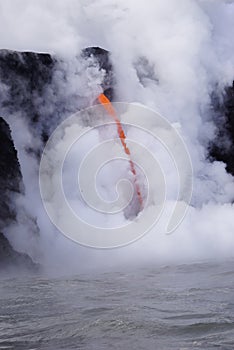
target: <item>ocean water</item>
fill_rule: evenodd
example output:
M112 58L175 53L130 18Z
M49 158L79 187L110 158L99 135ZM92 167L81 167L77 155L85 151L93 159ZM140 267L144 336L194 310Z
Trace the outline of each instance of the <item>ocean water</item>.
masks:
M102 272L92 272L71 276L59 276L55 277L40 274L32 276L2 277L0 285L0 349L68 349L175 349L179 350L192 349L234 349L234 261L230 260L225 262L205 262L173 266L151 267L138 268L125 270Z

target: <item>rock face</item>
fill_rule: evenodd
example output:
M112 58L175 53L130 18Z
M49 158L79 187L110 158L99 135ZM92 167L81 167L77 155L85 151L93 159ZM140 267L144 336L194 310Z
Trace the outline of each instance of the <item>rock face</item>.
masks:
M24 270L26 269L32 271L36 271L40 268L38 264L33 263L32 259L28 256L28 255L17 252L13 250L9 242L5 236L1 233L0 234L0 272L8 270L9 268L13 268L17 267L17 270L21 269Z
M210 154L211 158L219 161L223 161L226 165L227 171L234 176L234 156L233 158L234 150L234 81L233 85L225 88L221 97L214 96L213 101L213 109L215 116L215 121L217 128L217 135L210 148Z
M4 116L20 114L23 118L27 119L27 124L31 125L31 131L36 138L46 142L51 132L62 119L78 110L82 93L81 89L67 92L68 86L67 81L71 78L69 70L68 64L57 58L48 54L43 54L28 52L16 52L5 50L0 50L0 83L2 87L0 97L1 112ZM81 65L83 61L90 61L89 65L96 67L100 71L105 72L100 86L109 99L113 100L113 94L114 77L109 52L98 47L91 47L83 50L77 60L73 64ZM77 80L79 80L79 75L75 69L72 78L77 75ZM87 107L86 102L82 106L82 108Z
M114 86L115 82L112 63L111 65L109 52L101 48L97 47L90 47L88 48L87 48L82 51L82 55L84 58L93 56L95 59L98 65L100 70L104 70L105 71L105 75L103 81L101 85L103 89L104 94L107 96L110 101L113 101L114 97Z
M39 121L40 117L39 113L38 104L41 100L44 92L44 87L51 82L54 62L51 56L47 54L39 54L28 52L23 52L21 53L4 50L0 50L0 80L5 88L5 93L1 98L1 108L3 116L13 115L19 113L27 118L28 123L32 126L32 130L38 129L38 133L37 137L45 131L39 126Z
M12 140L9 125L0 116L0 150L1 148L0 157L0 194L1 192L0 201L0 231L14 220L16 215L15 210L13 196L23 190L22 177L16 151ZM13 265L20 267L34 268L35 266L30 258L26 255L14 251L5 236L0 232L0 270Z
M0 201L0 229L1 229L15 218L15 213L11 198L14 193L19 193L22 188L22 177L16 151L12 140L9 126L0 116L0 150L1 148L0 157L0 194L1 192Z
M69 64L51 55L28 52L17 52L5 50L0 50L0 116L5 117L0 119L0 144L1 148L0 159L0 232L9 224L16 218L13 195L23 191L22 177L19 163L8 123L4 120L9 121L11 126L17 123L18 118L24 120L32 136L32 141L25 144L25 151L38 157L38 161L44 144L58 123L72 113L77 112L80 101L84 100L82 108L87 107L87 93L85 96L76 86L77 80L82 69L87 66L90 73L90 66L95 71L101 72L102 80L98 82L99 87L111 101L114 95L113 91L114 79L113 71L108 51L97 47L91 47L83 50L80 55L73 60L72 69L79 64L83 67L75 67L76 70L69 73ZM28 266L33 266L31 259L25 255L14 252L7 239L0 233L0 268L5 263L13 262L18 265L22 263ZM75 76L75 90L67 89L67 81ZM24 134L24 129L18 131Z

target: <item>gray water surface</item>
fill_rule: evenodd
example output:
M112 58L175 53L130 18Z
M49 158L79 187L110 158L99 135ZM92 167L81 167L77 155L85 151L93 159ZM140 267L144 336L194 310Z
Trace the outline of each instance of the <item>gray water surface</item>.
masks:
M206 263L154 268L150 267L126 272L91 273L70 277L45 277L41 276L10 278L0 278L0 349L145 349L234 349L234 261L225 263Z

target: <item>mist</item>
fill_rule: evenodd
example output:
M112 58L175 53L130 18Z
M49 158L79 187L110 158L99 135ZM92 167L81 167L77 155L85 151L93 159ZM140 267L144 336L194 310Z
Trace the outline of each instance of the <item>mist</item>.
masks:
M17 223L8 228L6 234L15 249L27 253L37 262L48 268L59 267L65 271L97 267L111 267L130 264L187 262L218 258L233 258L234 240L233 200L234 196L233 177L227 173L223 162L210 161L208 155L208 145L215 138L216 127L210 111L211 95L214 90L220 94L225 86L232 84L234 73L234 26L233 22L234 4L230 1L208 1L182 0L179 5L177 0L138 1L128 0L115 2L107 0L95 1L47 1L11 0L7 1L0 0L0 48L23 51L47 52L62 60L57 66L51 83L47 88L45 100L38 103L42 115L46 115L53 104L54 93L64 101L69 98L64 115L54 116L53 122L45 119L43 123L50 135L60 122L79 110L92 106L96 97L102 92L101 84L103 74L92 60L87 62L79 55L84 47L99 46L110 52L116 82L115 89L115 100L143 105L158 112L176 127L187 146L193 169L193 195L187 214L182 223L172 235L165 235L165 228L177 195L178 184L173 164L159 144L133 128L127 131L127 136L141 143L154 154L166 175L167 197L163 214L156 226L143 237L128 246L105 251L83 247L63 236L50 221L46 213L41 199L38 182L39 161L26 149L43 150L43 142L39 139L35 140L28 122L20 110L16 119L13 114L8 120L18 153L25 186L25 194L17 196ZM118 181L127 171L126 163L116 167L112 162L99 177L97 186L108 199L113 199L113 189ZM104 130L100 134L91 130L84 144L73 149L74 154L66 164L65 176L69 180L74 173L74 158L79 163L89 147L108 138L109 132ZM87 218L95 219L94 214L79 201L74 206ZM57 144L63 149L67 141L76 130L72 126ZM125 223L127 219L120 213L114 219L115 224ZM96 219L101 224L108 225L107 215L103 214ZM121 147L116 146L113 152L121 157ZM85 131L87 126L81 117L80 128ZM151 198L157 199L156 184ZM140 155L135 154L136 162L141 162ZM69 196L73 197L73 188L68 189ZM0 91L7 93L2 85ZM149 176L155 178L155 174L151 172ZM151 205L147 210L153 210Z

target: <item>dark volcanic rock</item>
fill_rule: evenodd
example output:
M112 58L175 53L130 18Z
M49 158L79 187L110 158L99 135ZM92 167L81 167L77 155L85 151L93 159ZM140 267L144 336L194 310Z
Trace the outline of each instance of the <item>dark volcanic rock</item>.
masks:
M5 93L1 92L0 101L2 114L8 119L9 115L19 115L26 119L31 128L34 137L39 138L46 142L51 133L60 121L72 113L77 112L79 103L79 94L83 91L71 92L70 96L68 91L69 81L69 69L67 63L56 57L43 53L21 52L17 52L5 50L0 50L0 84L5 87ZM87 60L87 58L92 58L93 64L105 73L101 86L109 99L113 100L113 86L114 82L113 71L108 51L98 47L91 47L83 50L77 60L77 64L81 63L79 59ZM78 74L75 70L74 76ZM82 108L86 107L83 104Z
M0 201L0 230L13 220L15 217L15 212L14 207L12 204L12 197L14 193L18 193L23 189L22 182L22 177L16 151L11 137L10 129L7 123L0 116L0 150L1 148L0 157L0 194L1 192Z
M52 70L54 63L52 57L48 54L40 54L29 52L17 52L5 50L0 50L0 65L1 81L9 87L10 96L13 100L13 102L9 100L4 103L8 106L10 110L23 109L29 104L33 108L32 98L34 93L41 94L45 84L50 82L52 78Z
M25 269L33 271L37 271L39 269L39 265L32 262L32 260L28 255L14 251L6 237L1 233L0 234L0 271L8 270L8 268L13 268L17 267L17 271L19 269Z
M114 97L114 89L113 89L115 82L113 70L113 67L110 59L110 55L108 51L98 47L89 47L85 49L82 52L83 57L94 57L99 66L99 69L103 69L105 71L105 75L102 84L103 91L110 101L112 101Z
M0 230L2 230L14 220L16 215L13 198L14 194L19 193L23 188L22 181L22 177L16 151L11 136L10 129L7 123L0 116L0 150L1 148L0 157ZM15 265L23 267L32 268L36 266L28 256L14 251L8 241L0 231L0 269L5 268L10 265Z
M5 50L0 50L0 82L5 88L5 93L1 98L1 107L2 113L7 119L9 115L19 114L27 120L28 124L31 125L36 137L41 137L44 131L43 124L43 119L45 117L40 115L38 104L42 103L45 90L45 86L51 82L53 73L53 68L55 64L55 60L48 54L41 54L29 52L17 52Z
M234 150L234 82L232 86L226 87L223 92L222 96L219 97L214 94L212 98L214 117L215 123L217 127L217 133L216 137L214 141L210 147L210 155L213 160L223 161L226 165L226 170L234 176L234 156L233 158Z

